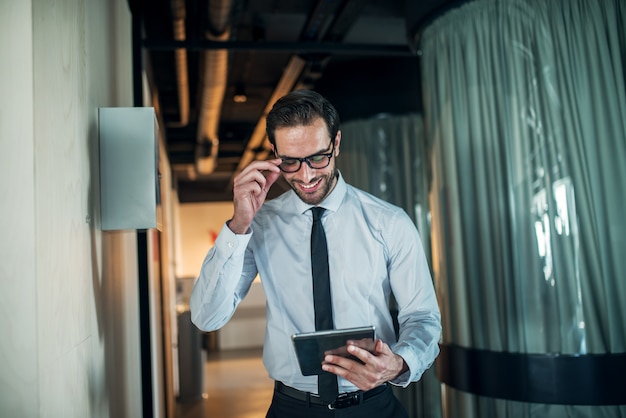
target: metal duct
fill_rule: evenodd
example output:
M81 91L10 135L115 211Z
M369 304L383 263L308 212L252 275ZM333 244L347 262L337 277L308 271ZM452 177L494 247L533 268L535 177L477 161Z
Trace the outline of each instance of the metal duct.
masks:
M230 180L231 185L236 175L240 172L251 162L256 159L262 160L267 158L270 148L266 133L266 116L272 108L276 101L286 94L292 91L295 84L305 65L305 61L297 55L293 55L287 65L278 83L266 105L262 115L259 120L248 143L236 170ZM258 152L258 149L262 146L264 151Z
M187 126L189 119L189 87L188 78L187 55L187 49L179 48L174 51L175 55L175 59L180 120L178 123L169 124L171 126ZM183 41L186 39L185 20L186 16L185 5L185 0L171 0L170 5L173 18L173 31L174 39L178 41Z
M208 50L204 52L202 57L203 61L202 76L201 80L202 86L198 118L198 127L196 151L195 150L197 172L204 175L212 173L215 169L219 146L218 131L222 104L227 84L228 74L228 49L218 50ZM209 30L206 35L208 40L227 41L230 35L229 26L233 0L209 0Z

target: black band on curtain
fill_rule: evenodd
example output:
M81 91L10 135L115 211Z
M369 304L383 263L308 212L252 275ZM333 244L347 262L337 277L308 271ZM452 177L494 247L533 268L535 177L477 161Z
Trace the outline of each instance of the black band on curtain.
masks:
M452 344L440 344L441 351L436 363L437 376L440 381L456 389L477 395L531 403L578 405L626 405L625 381L626 377L626 353L591 355L531 354L490 351L463 347Z

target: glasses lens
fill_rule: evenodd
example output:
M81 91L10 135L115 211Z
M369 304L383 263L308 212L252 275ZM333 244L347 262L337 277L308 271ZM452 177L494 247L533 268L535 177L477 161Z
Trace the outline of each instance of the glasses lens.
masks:
M312 168L318 169L320 168L324 168L329 164L330 160L330 156L326 154L320 154L309 157L308 160Z
M295 172L299 170L301 162L299 160L295 159L283 159L281 164L279 166L280 169L285 172Z

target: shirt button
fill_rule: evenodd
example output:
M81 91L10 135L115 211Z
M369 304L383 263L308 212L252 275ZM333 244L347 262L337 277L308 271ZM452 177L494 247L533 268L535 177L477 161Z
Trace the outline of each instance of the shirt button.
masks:
M227 244L229 248L233 248L234 247L234 243L232 242L228 242L228 244Z

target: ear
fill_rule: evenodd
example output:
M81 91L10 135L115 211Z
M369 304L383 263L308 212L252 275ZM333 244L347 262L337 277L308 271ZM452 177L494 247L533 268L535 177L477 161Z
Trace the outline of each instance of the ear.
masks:
M339 156L340 152L341 133L341 131L339 130L336 135L335 140L335 148L334 146L335 152L335 157Z

